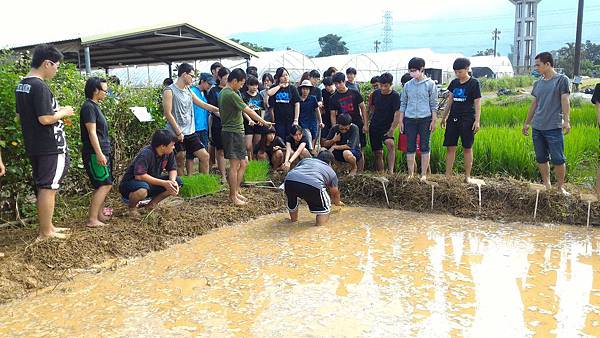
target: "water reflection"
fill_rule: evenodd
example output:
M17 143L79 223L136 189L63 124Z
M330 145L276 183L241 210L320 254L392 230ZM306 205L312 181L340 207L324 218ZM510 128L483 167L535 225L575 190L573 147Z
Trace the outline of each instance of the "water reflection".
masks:
M284 224L282 215L272 215L240 226L224 228L185 244L135 260L116 271L92 275L83 275L48 292L0 307L0 336L50 335L55 336L297 336L404 336L427 337L466 336L474 337L573 336L600 336L600 233L596 229L552 226L528 226L459 219L454 217L365 208L346 208L333 216L331 225L319 228L311 227L312 217L304 212L298 225Z

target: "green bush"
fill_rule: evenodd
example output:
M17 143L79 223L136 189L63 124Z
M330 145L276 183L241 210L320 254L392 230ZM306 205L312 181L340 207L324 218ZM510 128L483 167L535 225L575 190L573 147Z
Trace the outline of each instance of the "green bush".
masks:
M220 176L213 175L207 174L198 174L191 176L185 176L181 177L184 184L179 192L182 197L188 198L210 194L220 191L222 189L222 185L220 181Z
M270 165L268 161L264 160L253 160L248 162L248 165L245 173L244 180L246 182L263 182L269 180L269 173Z
M524 76L520 76L497 78L479 78L482 93L483 92L496 91L503 88L506 89L514 89L528 87L532 86L536 78L531 76L525 75Z

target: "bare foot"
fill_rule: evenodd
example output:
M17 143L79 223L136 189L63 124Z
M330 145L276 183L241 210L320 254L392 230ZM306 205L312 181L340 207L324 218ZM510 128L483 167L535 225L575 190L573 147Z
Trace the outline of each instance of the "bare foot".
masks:
M36 242L42 241L50 238L63 239L65 239L69 237L69 235L67 234L55 232L51 232L50 234L39 234L37 238L36 237Z
M62 233L67 232L71 230L70 228L58 227L53 227L53 231L56 233Z
M244 196L239 193L237 195L237 199L241 200L242 201L247 202L248 200L248 198Z
M349 176L353 177L354 176L356 175L357 171L357 169L352 169L349 174Z
M565 196L569 196L572 195L563 188L565 187L562 187L558 188L558 191Z
M234 199L230 199L232 203L236 206L243 206L247 204L247 202L245 202L237 198L232 198Z
M422 175L420 178L420 182L427 182L427 178L426 175Z
M551 183L544 183L544 185L548 191L549 190L552 188Z
M110 220L111 218L111 217L103 215L104 214L100 214L99 216L98 214L98 220L101 222L106 222Z
M103 227L107 225L107 224L101 221L97 220L93 221L88 221L85 226L89 228L94 228Z
M414 174L409 174L407 177L408 180L410 180L414 179Z

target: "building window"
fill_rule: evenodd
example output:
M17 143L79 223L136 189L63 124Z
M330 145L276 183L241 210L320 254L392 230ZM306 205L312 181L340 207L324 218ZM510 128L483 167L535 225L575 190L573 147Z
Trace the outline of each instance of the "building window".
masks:
M529 21L527 22L526 23L526 36L528 36L528 37L533 35L533 21Z
M523 3L518 3L517 6L517 16L518 18L522 18L523 16Z
M535 13L534 12L534 3L531 3L531 2L527 4L527 9L528 17L533 17Z

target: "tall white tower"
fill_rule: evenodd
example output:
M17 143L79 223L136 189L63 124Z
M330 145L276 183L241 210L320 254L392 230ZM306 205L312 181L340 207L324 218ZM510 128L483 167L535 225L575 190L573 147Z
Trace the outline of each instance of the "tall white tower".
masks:
M392 12L388 10L384 12L384 16L383 39L383 51L390 51L392 47L392 26L393 22L392 17Z
M508 0L516 6L515 16L514 45L513 66L528 71L533 67L536 53L537 33L537 23L538 5L541 0Z

